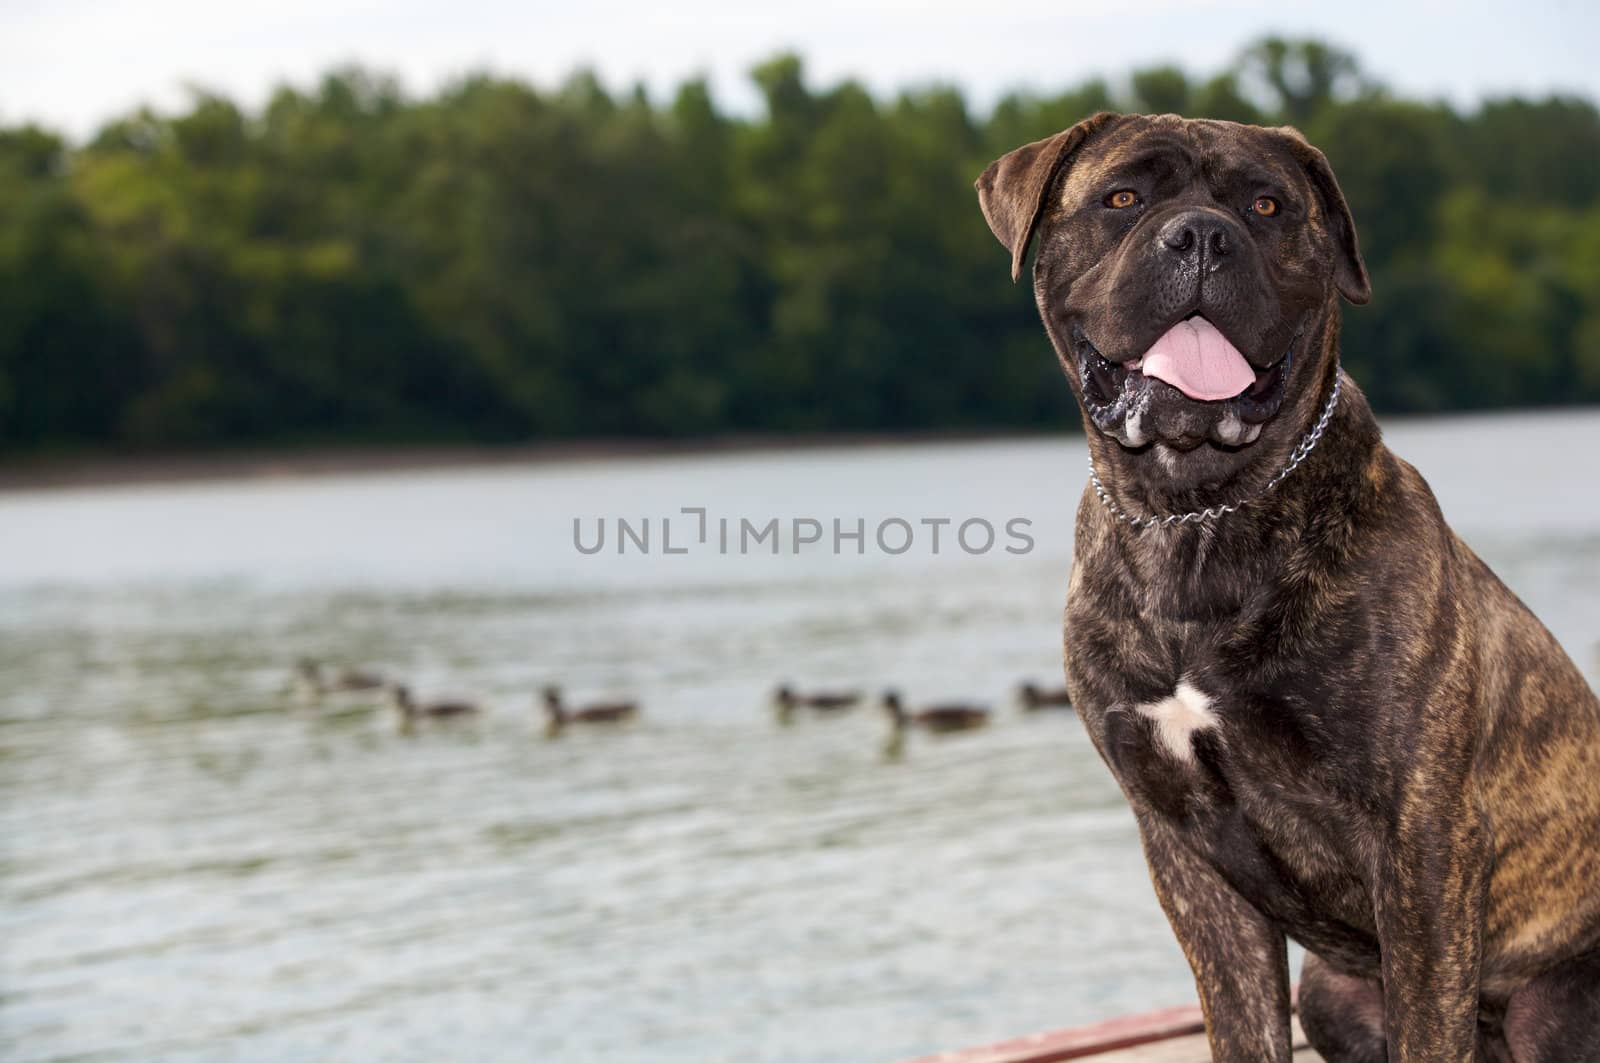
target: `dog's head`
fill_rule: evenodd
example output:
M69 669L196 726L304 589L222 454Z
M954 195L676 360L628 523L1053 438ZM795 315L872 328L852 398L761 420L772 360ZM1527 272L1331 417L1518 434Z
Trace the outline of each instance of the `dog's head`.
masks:
M1256 442L1278 422L1315 412L1317 382L1325 381L1338 295L1363 304L1371 294L1351 215L1326 158L1296 131L1166 116L1123 116L1105 112L1047 139L1014 150L991 165L977 182L981 207L995 235L1011 252L1014 279L1037 237L1034 284L1040 314L1093 431L1112 439L1142 474L1173 488L1225 480L1251 462Z

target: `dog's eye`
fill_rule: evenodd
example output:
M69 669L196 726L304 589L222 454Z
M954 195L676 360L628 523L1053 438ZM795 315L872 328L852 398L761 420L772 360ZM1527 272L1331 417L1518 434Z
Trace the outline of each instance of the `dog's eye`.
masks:
M1138 201L1138 195L1133 191L1124 189L1113 192L1104 200L1105 205L1114 209L1124 209L1135 205Z
M1280 206L1277 200L1269 196L1262 196L1255 199L1252 205L1252 211L1260 216L1269 217L1276 215L1280 211Z

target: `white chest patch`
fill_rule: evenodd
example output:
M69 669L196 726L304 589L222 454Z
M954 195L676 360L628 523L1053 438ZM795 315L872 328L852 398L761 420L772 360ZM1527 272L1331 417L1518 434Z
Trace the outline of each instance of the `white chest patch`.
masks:
M1213 710L1213 699L1185 680L1179 682L1173 694L1161 701L1137 706L1138 713L1154 721L1157 739L1175 759L1187 763L1193 763L1192 737L1197 731L1217 728L1220 719Z

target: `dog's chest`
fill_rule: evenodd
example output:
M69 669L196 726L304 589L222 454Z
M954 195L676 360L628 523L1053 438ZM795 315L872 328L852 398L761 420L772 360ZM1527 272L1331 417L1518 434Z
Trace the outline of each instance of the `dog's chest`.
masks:
M1259 652L1261 623L1240 618L1240 612L1180 619L1153 611L1130 611L1128 599L1113 600L1084 584L1077 569L1067 611L1066 649L1068 678L1084 721L1124 785L1147 796L1150 805L1175 812L1194 799L1232 799L1242 790L1292 788L1339 737L1329 731L1343 726L1328 713L1328 687L1315 660L1286 665Z
M1325 731L1292 678L1281 695L1255 675L1232 673L1206 637L1150 626L1137 638L1120 638L1122 652L1103 656L1092 647L1069 648L1069 670L1078 689L1092 692L1079 707L1086 726L1121 783L1136 803L1169 820L1196 850L1206 854L1242 894L1299 935L1353 961L1367 953L1363 936L1371 907L1361 873L1364 830L1329 784L1338 736ZM1314 677L1306 676L1306 689L1316 689Z
M1231 676L1212 656L1193 652L1162 671L1133 671L1159 655L1139 654L1121 666L1129 671L1108 685L1118 693L1095 705L1093 699L1082 707L1085 719L1119 779L1158 810L1182 817L1196 802L1248 804L1253 796L1301 792L1316 769L1317 743L1292 699L1280 699L1244 679Z
M1267 775L1278 774L1278 766L1263 762L1262 706L1216 676L1183 672L1160 682L1156 693L1148 681L1127 683L1128 696L1084 713L1112 767L1125 786L1141 795L1153 808L1178 816L1195 801L1236 801L1240 787L1252 788Z

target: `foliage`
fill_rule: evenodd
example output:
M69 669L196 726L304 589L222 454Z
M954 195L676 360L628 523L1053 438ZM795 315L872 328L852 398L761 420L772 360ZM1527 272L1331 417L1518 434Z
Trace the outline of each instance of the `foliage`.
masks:
M638 90L615 95L584 72L550 92L484 75L463 80L426 99L410 99L390 80L359 68L333 71L312 91L281 88L258 114L201 92L183 114L132 113L77 148L34 126L0 129L0 448L210 447L297 442L692 435L719 432L1062 426L1076 421L1026 291L1014 287L976 208L971 181L993 157L1107 107L1298 124L1332 159L1358 220L1375 285L1373 305L1346 315L1347 360L1379 407L1407 411L1600 401L1600 113L1583 99L1491 100L1470 113L1393 97L1362 75L1355 58L1325 44L1271 39L1250 46L1233 67L1201 81L1172 66L1136 71L1121 88L1093 80L1056 95L1011 95L977 116L954 88L931 87L881 101L852 81L815 91L795 56L779 56L754 70L765 113L747 120L718 111L704 82L687 82L663 105Z

